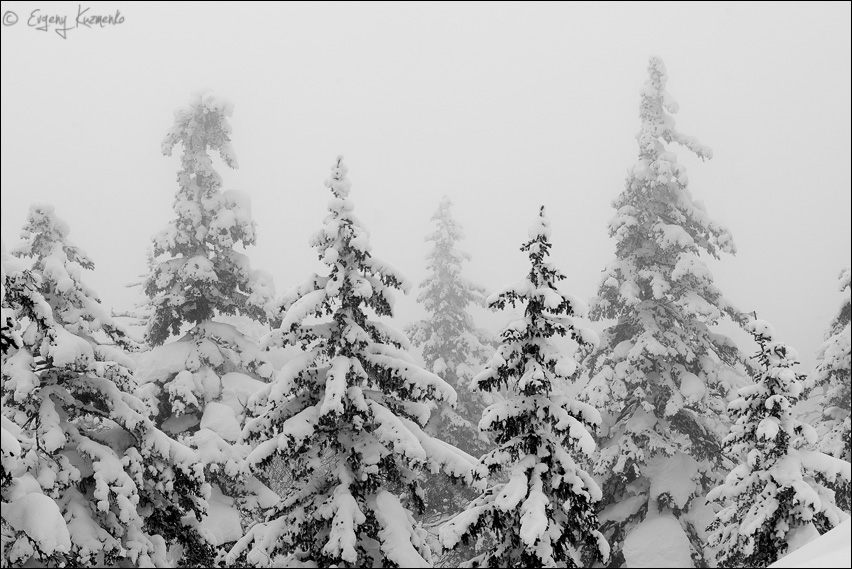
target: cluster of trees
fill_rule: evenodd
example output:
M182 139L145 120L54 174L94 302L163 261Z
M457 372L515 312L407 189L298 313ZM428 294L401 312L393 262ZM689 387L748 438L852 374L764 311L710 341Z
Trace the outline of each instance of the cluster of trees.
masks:
M400 331L380 318L393 316L394 291L413 288L397 269L373 255L368 232L354 214L346 165L338 157L325 184L331 194L323 224L310 241L323 268L276 300L270 278L237 249L255 244L249 197L223 189L208 152L237 167L230 141L232 105L210 93L199 94L179 112L162 146L165 155L182 146L173 220L157 235L144 284L147 302L136 314L145 325L145 339L138 342L81 279L95 264L68 240L69 228L48 205L33 205L20 244L2 255L2 446L0 539L3 566L436 566L602 566L678 564L685 566L767 566L804 533L824 533L849 516L850 488L850 270L841 273L842 306L829 328L816 369L806 376L795 371L796 352L778 340L770 325L737 309L721 294L701 256L736 252L731 236L691 195L685 170L666 145L676 142L706 159L712 151L674 128L677 105L666 90L667 73L660 58L651 58L640 106L639 156L615 205L610 231L617 248L590 306L559 288L566 276L549 261L551 222L541 206L520 249L530 258L527 276L491 295L462 275L467 255L455 247L463 236L446 197L434 215L427 275L418 297L428 316ZM524 312L495 338L475 326L470 307L504 308L509 304ZM713 327L725 317L743 326L756 339L757 356L751 357ZM811 392L823 394L823 415L815 427L797 420L795 404ZM607 322L600 338L586 325L586 317ZM272 366L271 353L289 348L284 365Z

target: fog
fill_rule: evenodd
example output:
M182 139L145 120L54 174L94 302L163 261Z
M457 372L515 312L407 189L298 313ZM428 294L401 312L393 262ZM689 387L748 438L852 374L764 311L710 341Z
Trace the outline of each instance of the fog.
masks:
M850 261L850 3L384 3L268 5L264 3L2 2L2 239L8 249L16 243L31 202L50 202L71 227L70 239L93 257L97 267L86 279L107 305L123 311L139 298L124 285L143 273L149 239L171 219L179 158L163 156L159 147L177 109L199 88L210 88L234 102L232 142L241 166L234 171L217 161L224 189L239 189L251 195L259 242L247 250L254 267L272 273L279 294L322 267L307 239L320 228L330 194L323 184L337 155L346 157L356 214L370 231L374 255L395 264L415 285L425 276L426 235L442 194L450 197L467 237L458 246L473 255L465 274L490 290L524 277L529 263L519 249L541 204L553 222L553 261L568 277L563 289L585 299L594 296L601 271L616 252L607 227L628 170L636 160L639 95L650 55L661 55L669 72L668 90L680 105L677 128L714 149L714 159L702 163L683 148L671 147L688 170L692 195L704 202L711 217L731 229L739 253L708 263L720 288L735 305L773 323L780 339L798 349L806 372L840 303L836 276ZM39 15L67 15L68 25L90 5L87 15L120 13L122 23L58 30L58 22L40 31ZM422 315L414 290L397 300L398 327ZM509 316L482 311L474 315L480 325L496 330Z

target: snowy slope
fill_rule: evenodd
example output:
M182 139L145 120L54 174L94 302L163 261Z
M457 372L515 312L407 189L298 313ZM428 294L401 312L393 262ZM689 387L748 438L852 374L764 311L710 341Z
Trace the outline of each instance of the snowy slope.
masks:
M804 546L774 563L768 567L773 568L802 568L811 567L834 568L847 568L852 567L852 518L848 518L835 528Z

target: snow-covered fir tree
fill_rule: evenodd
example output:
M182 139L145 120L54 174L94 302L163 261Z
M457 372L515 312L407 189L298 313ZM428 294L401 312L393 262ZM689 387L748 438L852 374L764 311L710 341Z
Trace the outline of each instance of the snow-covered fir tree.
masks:
M217 151L225 164L235 169L238 163L230 143L232 103L210 92L195 94L188 106L176 111L174 123L162 143L163 154L170 155L176 145L182 145L181 166L177 176L178 188L173 207L176 217L155 236L152 269L145 281L145 291L149 299L147 341L154 349L139 356L137 395L148 403L160 428L197 450L205 466L205 474L213 486L209 511L201 526L209 531L212 544L220 547L242 537L244 518L276 501L274 494L256 478L241 476L243 462L250 449L239 441L248 397L267 382L273 371L265 353L244 330L225 320L236 315L264 323L273 297L271 277L252 269L247 255L236 248L254 244L256 235L248 195L234 190L221 191L222 181L207 150Z
M839 309L826 334L825 342L820 346L817 356L819 363L807 379L808 387L818 386L824 388L823 422L820 428L821 450L836 457L852 462L852 418L850 418L850 401L852 397L852 340L850 329L850 314L852 310L852 291L850 291L850 278L852 271L847 267L839 274L840 290L843 295Z
M151 302L153 314L146 336L150 345L161 345L172 335L178 335L185 323L198 324L219 315L245 314L264 321L272 293L267 275L251 269L248 257L234 248L238 245L247 246L255 244L255 224L252 219L250 201L245 193L235 190L221 191L222 179L215 169L207 150L217 151L227 166L237 168L237 159L230 142L231 127L228 118L233 114L233 103L210 92L195 94L188 106L175 112L175 121L162 143L162 153L170 157L175 146L179 144L184 147L177 179L179 187L173 206L176 218L154 237L154 254L158 259L146 280L145 291Z
M421 283L417 300L427 310L427 317L408 326L405 330L414 347L422 347L422 356L427 368L452 385L459 397L454 407L444 403L434 410L425 431L479 458L491 446L486 434L478 429L478 423L485 407L494 402L495 396L485 392L471 390L471 381L493 351L488 333L476 327L469 310L473 306L484 306L485 289L462 276L462 264L470 259L470 255L456 248L456 243L464 237L462 227L452 216L450 198L444 196L432 218L436 225L425 239L434 244L427 256L428 276ZM469 486L460 484L446 484L442 473L424 473L423 483L426 507L425 523L438 525L447 515L453 515L476 497L477 492ZM435 560L436 564L452 565L473 555L471 548L459 547Z
M721 465L720 443L727 429L725 413L728 393L736 386L745 358L732 341L711 328L725 316L742 323L741 317L713 283L713 275L699 256L703 252L717 258L720 253L736 253L730 232L710 218L701 202L692 198L685 169L665 144L677 142L703 159L712 157L711 150L676 130L672 115L679 107L666 90L666 67L658 57L649 58L649 77L641 91L639 146L639 159L628 175L625 189L613 204L617 212L608 229L616 241L616 258L606 266L590 313L593 320L615 319L603 332L600 347L588 358L592 377L583 394L605 417L594 471L601 477L604 496L601 520L613 550L612 566L641 559L652 565L661 549L647 545L657 532L667 533L681 565L705 565L704 532L711 511L703 505L705 493L717 483Z
M729 407L735 422L724 442L724 450L738 463L723 483L708 494L708 499L723 505L710 527L710 544L720 547L717 555L720 567L766 567L785 554L795 535L809 529L809 534L821 533L838 525L846 517L835 504L834 492L819 482L816 475L848 490L850 482L850 463L814 450L818 437L814 428L794 418L793 407L803 392L803 378L792 369L799 362L795 350L776 339L771 326L766 321L754 319L746 325L759 345L759 369L752 384L741 388Z
M429 566L431 555L425 532L411 514L423 507L418 471L425 466L471 483L475 459L421 430L429 418L431 404L436 400L454 403L457 394L444 380L414 364L405 335L369 315L392 316L393 289L410 287L396 269L372 255L368 232L354 215L347 170L340 157L332 167L332 176L325 184L333 193L323 227L310 241L328 270L326 275L316 274L284 295L280 301L284 313L280 328L268 337L268 346L296 345L304 350L281 369L274 382L250 401L258 415L246 423L243 435L257 446L246 462L255 473L277 455L292 468L293 487L281 504L269 512L266 522L253 527L228 555L232 561L251 547L246 556L252 565L305 562L322 567Z
M6 304L2 301L2 312L0 312L0 348L5 355L9 350L21 346L20 341L19 334L16 329L16 323L13 310L6 308ZM0 275L0 298L5 302L6 295L6 271L5 264L8 257L4 244L0 243L0 255L2 255L2 275Z
M593 347L598 337L589 329L580 327L577 318L583 316L586 306L576 298L558 290L557 283L566 277L546 259L550 251L550 224L543 207L529 231L530 240L520 248L528 253L532 268L524 280L508 286L486 299L490 307L501 308L519 303L525 306L524 317L510 323L502 333L502 342L484 370L472 380L478 390L495 392L503 386L510 394L506 399L487 407L478 426L494 435L498 447L482 457L475 473L479 483L507 476L508 482L490 487L465 510L440 528L440 539L445 547L453 548L461 541L491 537L489 548L466 563L474 567L582 567L607 560L610 548L600 530L595 508L602 496L600 488L580 464L591 456L596 447L590 431L594 431L602 419L596 408L567 396L564 386L579 376L579 366L575 357L554 346L554 336L571 337L581 350Z
M488 442L476 426L485 407L494 401L489 393L470 391L471 381L493 350L489 345L488 334L475 326L469 311L470 307L484 305L485 289L462 276L462 263L470 259L470 255L455 248L456 242L463 238L462 227L452 216L450 199L445 196L432 218L436 227L425 239L435 244L427 256L427 267L431 272L420 285L421 291L417 299L427 311L428 317L407 327L405 331L415 347L422 347L422 356L427 368L453 386L459 396L455 408L445 405L432 418L427 426L427 432L477 457L487 449Z
M126 336L82 279L82 270L94 268L87 254L67 241L68 227L48 205L31 207L21 244L12 251L20 260L3 255L3 295L4 345L2 359L2 469L0 492L2 499L2 565L105 566L128 562L140 566L170 566L173 562L168 547L179 544L190 562L207 546L197 526L209 492L196 453L159 431L147 416L147 406L133 395L132 361L121 349Z

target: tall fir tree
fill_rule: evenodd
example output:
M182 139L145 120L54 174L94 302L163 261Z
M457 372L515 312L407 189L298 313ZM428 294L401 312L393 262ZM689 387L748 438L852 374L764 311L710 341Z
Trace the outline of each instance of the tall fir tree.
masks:
M824 532L838 525L845 517L835 503L835 493L820 482L820 478L845 489L848 496L850 481L850 463L814 450L818 437L814 428L794 418L793 407L802 395L804 378L792 369L799 362L795 350L774 338L772 327L763 320L753 320L746 326L759 345L759 371L755 374L754 383L741 388L729 407L735 422L724 442L724 450L738 462L723 484L708 493L708 499L719 503L722 507L709 529L712 533L709 543L719 547L718 557L719 567L766 567L784 555L795 535L807 528L813 536L817 529Z
M705 519L713 513L701 504L707 491L716 484L722 465L719 451L727 426L727 396L741 374L743 357L732 340L711 329L725 315L742 324L742 317L715 286L711 272L699 256L702 251L718 258L720 253L736 253L730 232L708 216L702 203L692 198L685 169L663 143L678 142L703 159L713 156L710 149L677 131L672 116L679 108L666 89L666 67L658 57L649 58L649 77L641 92L638 163L629 171L624 192L612 203L617 212L608 229L616 241L616 258L606 266L591 311L592 320L615 319L603 332L600 347L588 358L592 378L583 392L588 401L600 409L605 418L594 472L602 477L604 496L601 515L607 536L613 548L612 566L623 564L626 555L645 556L643 536L665 526L675 533L684 562L704 566L708 559L703 551Z
M481 457L476 473L479 484L508 476L508 482L489 488L464 511L439 529L443 546L453 548L461 541L482 539L487 535L493 543L484 551L466 563L474 567L581 567L606 561L610 549L599 527L595 506L602 497L600 488L580 464L592 456L595 446L591 433L602 419L596 408L567 396L565 385L579 376L578 360L554 346L553 337L569 337L583 350L593 347L598 337L591 330L580 327L577 318L583 316L586 308L583 302L558 290L557 283L566 277L546 259L550 251L550 223L542 207L529 232L530 240L520 248L529 254L531 269L525 280L508 286L488 298L488 306L499 308L520 303L525 307L524 317L510 323L502 333L502 343L484 369L472 382L478 390L494 392L504 386L511 396L486 408L478 426L493 434L498 447Z
M304 351L284 366L273 383L249 401L258 415L246 424L243 434L257 446L246 462L255 472L278 455L292 468L293 488L279 506L270 511L266 522L253 527L229 554L230 561L251 548L246 557L251 564L307 562L322 567L429 566L431 555L425 532L411 514L423 507L418 471L424 466L470 482L475 459L423 432L433 401L455 402L456 394L448 384L435 375L418 367L408 352L406 336L368 315L392 316L392 289L408 290L408 284L394 267L372 256L368 232L354 215L347 170L340 156L332 168L332 177L325 183L333 194L323 228L310 239L321 261L328 267L328 275L316 274L284 295L280 302L284 313L280 327L268 337L268 346L297 345Z
M216 151L227 166L238 167L230 139L233 104L210 92L194 94L189 105L175 112L174 123L163 141L162 152L169 157L177 144L182 146L178 185L173 208L176 216L164 230L155 235L152 268L143 285L149 300L147 341L154 349L139 357L137 395L147 402L160 427L198 451L208 480L212 483L211 509L201 526L211 531L210 542L220 548L240 538L251 517L276 501L270 490L256 478L242 476L241 469L250 448L239 441L249 395L266 384L273 370L263 350L238 327L223 320L236 315L264 323L274 296L270 277L252 268L247 255L236 248L255 244L256 231L247 194L233 190L221 191L222 181L207 151Z
M433 416L426 428L427 432L475 456L482 454L488 447L487 438L482 436L477 425L485 407L494 401L489 393L470 391L471 381L493 350L489 345L488 334L475 326L469 307L484 305L485 289L462 276L462 263L470 259L470 255L455 248L456 242L463 238L462 227L452 216L450 199L444 196L432 219L437 226L425 239L435 244L427 256L427 267L431 272L420 285L421 291L417 299L427 311L428 317L407 327L405 331L415 347L422 347L422 356L428 370L440 376L457 390L458 398L455 408L445 405Z
M237 159L230 142L231 127L228 119L233 114L233 103L210 92L196 93L188 106L175 112L175 121L162 143L162 153L170 157L175 145L182 144L181 168L177 177L179 187L173 206L176 218L154 237L154 254L157 260L145 283L145 290L154 311L145 337L152 346L161 345L172 335L178 335L185 324L199 324L220 315L245 314L259 320L265 320L267 306L271 299L270 283L263 274L252 270L247 256L234 247L254 245L256 228L251 216L250 200L246 194L235 190L221 191L222 179L215 169L207 150L216 151L228 167L238 168Z
M184 551L204 550L206 543L197 527L208 491L196 453L159 431L146 415L146 405L131 393L134 386L131 370L133 363L121 348L126 336L82 279L82 271L95 266L86 254L67 240L68 227L48 205L32 206L21 243L12 254L32 261L28 264L3 256L3 315L6 338L2 358L2 497L3 566L35 563L50 566L110 566L128 561L139 566L169 566L172 562L167 547L179 544Z
M806 383L809 388L816 386L824 387L823 421L820 428L821 449L825 452L848 462L852 461L852 419L850 415L850 401L852 397L852 336L850 330L850 313L852 313L852 292L850 288L850 277L852 273L848 267L839 274L840 290L843 295L839 309L826 334L825 342L820 346L817 355L819 362L814 371L810 374ZM849 511L848 499L844 507Z

